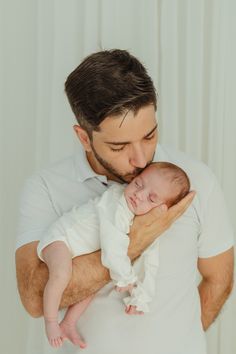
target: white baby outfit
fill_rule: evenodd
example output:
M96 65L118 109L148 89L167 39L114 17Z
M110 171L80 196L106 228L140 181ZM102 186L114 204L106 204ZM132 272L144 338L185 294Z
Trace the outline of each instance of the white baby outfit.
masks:
M80 255L93 252L101 248L101 260L103 265L109 269L111 278L116 286L122 287L136 283L131 295L123 299L126 305L132 305L137 306L137 310L145 312L149 312L149 308L148 304L152 299L155 294L155 281L158 265L158 239L140 256L138 274L134 269L127 254L129 243L129 238L128 233L133 221L134 215L127 205L124 195L124 186L115 182L101 195L94 199L90 199L87 203L80 206L74 206L71 211L64 214L50 227L46 233L44 238L39 242L37 250L39 258L43 261L41 250L51 243L59 240L65 242L73 258Z

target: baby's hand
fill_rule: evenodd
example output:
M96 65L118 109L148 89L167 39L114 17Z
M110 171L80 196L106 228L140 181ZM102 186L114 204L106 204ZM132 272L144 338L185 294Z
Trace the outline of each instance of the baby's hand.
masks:
M125 312L130 315L132 314L137 315L142 315L145 313L142 311L138 311L136 306L130 305L128 306L126 306Z
M128 284L128 286L122 287L115 286L115 290L118 292L124 292L128 291L131 292L134 286L134 284Z

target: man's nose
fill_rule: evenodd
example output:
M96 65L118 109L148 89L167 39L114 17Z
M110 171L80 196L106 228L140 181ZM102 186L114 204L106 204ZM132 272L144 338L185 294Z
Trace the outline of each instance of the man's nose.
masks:
M132 146L132 150L130 160L130 164L134 167L143 168L145 167L147 163L146 159L142 146L139 144Z

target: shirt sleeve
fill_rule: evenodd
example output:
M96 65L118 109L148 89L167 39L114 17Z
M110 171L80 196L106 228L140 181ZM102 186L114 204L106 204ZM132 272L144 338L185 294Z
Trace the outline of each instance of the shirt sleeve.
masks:
M48 189L44 181L40 175L34 175L27 179L25 183L20 197L19 210L17 232L15 249L16 249L25 244L30 242L35 241L42 239L44 233L53 222L59 218L59 216L56 212L52 202L50 196Z
M234 244L234 238L232 226L230 222L224 198L223 193L216 179L215 179L209 196L203 217L203 221L201 233L199 238L198 247L198 254L200 258L206 258L214 256L223 252L231 248Z

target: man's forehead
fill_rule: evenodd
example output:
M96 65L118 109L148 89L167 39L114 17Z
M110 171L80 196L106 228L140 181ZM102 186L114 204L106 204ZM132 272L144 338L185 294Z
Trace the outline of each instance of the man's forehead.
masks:
M135 115L133 111L129 111L119 116L106 118L100 125L100 131L93 134L99 134L100 138L104 141L110 142L121 142L125 141L130 142L141 139L152 132L155 128L157 124L156 119L154 107L151 105L144 108L140 109L136 115Z

